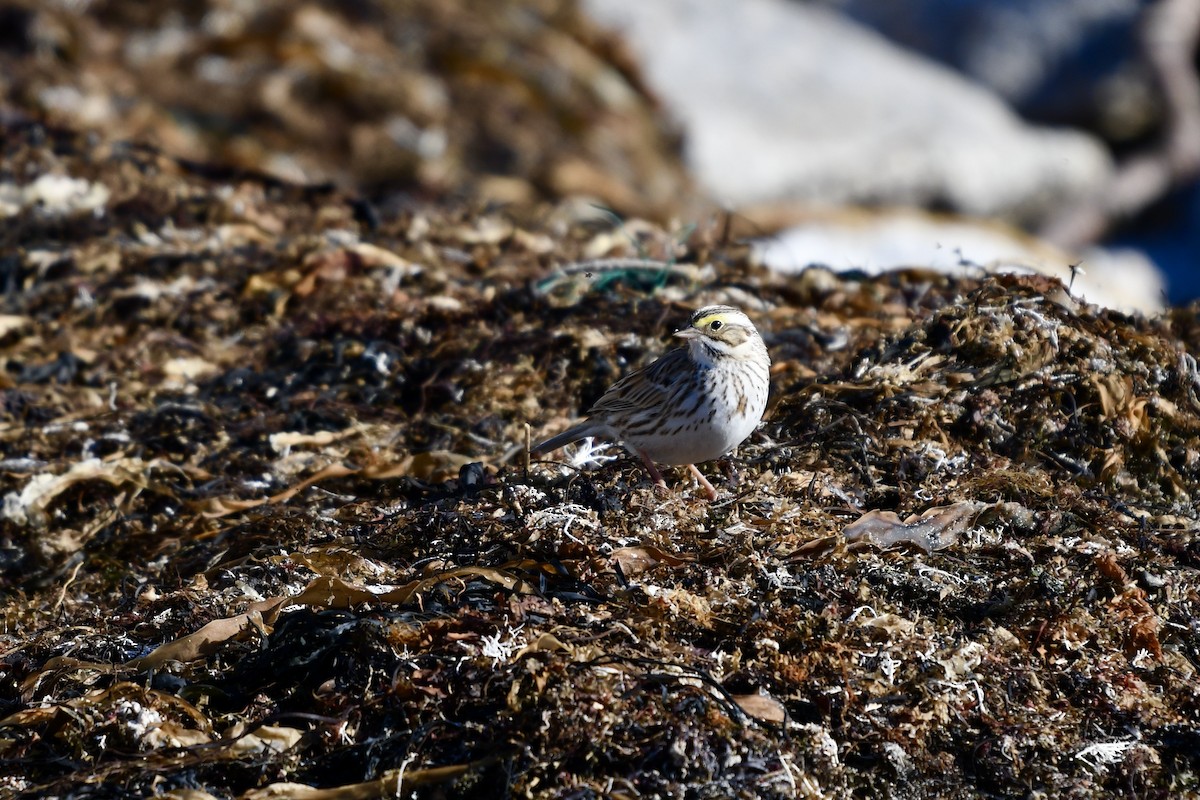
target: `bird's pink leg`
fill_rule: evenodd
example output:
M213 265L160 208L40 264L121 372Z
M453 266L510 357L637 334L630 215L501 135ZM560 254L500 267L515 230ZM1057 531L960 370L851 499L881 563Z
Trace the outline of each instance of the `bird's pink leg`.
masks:
M665 489L667 488L665 480L659 471L650 459L642 452L638 450L638 454L647 470L658 487Z
M703 488L709 500L716 500L718 495L715 489L712 485L694 464L689 464L688 466L693 475Z

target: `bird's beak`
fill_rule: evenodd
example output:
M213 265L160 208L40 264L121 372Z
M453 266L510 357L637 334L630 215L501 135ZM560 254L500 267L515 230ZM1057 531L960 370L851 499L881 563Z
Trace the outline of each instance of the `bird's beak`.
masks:
M700 331L692 326L675 332L674 336L685 339L695 339L702 335Z

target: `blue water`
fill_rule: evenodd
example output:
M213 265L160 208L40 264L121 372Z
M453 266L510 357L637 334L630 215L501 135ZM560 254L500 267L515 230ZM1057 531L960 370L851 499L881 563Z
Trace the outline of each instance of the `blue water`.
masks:
M1154 214L1154 218L1141 221L1137 227L1111 239L1106 244L1132 247L1142 250L1164 273L1168 287L1168 302L1172 305L1182 305L1200 298L1200 181L1180 190L1167 201L1167 210Z

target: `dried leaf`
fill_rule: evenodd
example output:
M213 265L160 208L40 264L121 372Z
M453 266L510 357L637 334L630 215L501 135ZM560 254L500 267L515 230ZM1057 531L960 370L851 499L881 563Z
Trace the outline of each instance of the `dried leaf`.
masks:
M866 513L845 528L844 533L845 538L849 543L867 542L882 550L903 543L912 543L927 552L943 549L954 544L970 526L979 513L991 505L983 503L965 501L948 506L933 508L918 516L914 514L902 522L895 512L874 510Z
M417 787L450 782L466 775L470 772L495 762L500 757L496 756L465 764L421 769L393 770L387 772L374 781L321 789L298 783L278 783L244 793L241 797L245 800L275 800L279 798L293 798L297 800L373 800L407 795Z
M306 479L284 491L269 497L251 500L240 500L228 498L211 498L204 501L202 514L207 518L218 518L262 505L283 503L309 487L323 480L334 479L356 474L360 471L341 464L331 464Z
M311 445L324 446L356 434L362 429L356 426L342 431L320 431L313 433L279 432L270 435L269 440L272 449L279 453L284 453L293 447Z
M265 631L263 615L257 611L252 611L232 617L214 620L195 632L160 646L147 655L128 662L127 666L139 670L157 667L168 661L188 662L209 655L217 650L228 641L241 639L252 631Z
M457 477L462 466L481 460L479 458L462 455L442 450L438 450L415 454L412 458L408 474L419 479L435 482L440 482Z
M216 365L202 358L196 357L181 357L168 360L162 364L160 368L163 374L169 378L182 379L191 382L198 378L218 372L220 368Z
M305 732L298 729L289 727L269 725L262 725L250 733L243 736L238 736L231 746L230 751L238 755L244 755L268 752L283 752L292 748L303 738Z
M161 469L179 470L175 466L157 459L146 462L139 458L117 458L105 461L97 458L91 458L74 464L63 474L44 473L32 476L21 490L8 493L4 498L2 516L19 525L47 526L48 520L47 509L56 497L78 483L94 480L100 480L113 486L139 491L155 487L149 477L150 470Z
M787 711L781 702L768 694L760 693L731 696L742 711L754 719L775 724L783 724L787 719Z
M874 628L882 630L894 636L908 636L915 630L915 623L911 621L892 613L885 613L880 615L870 616L862 615L857 618L861 626Z
M204 791L197 789L174 789L159 795L166 800L219 800L216 796Z
M15 331L21 330L32 324L32 318L22 315L0 314L0 339Z
M166 747L173 748L184 748L207 744L214 740L212 736L204 731L184 726L171 720L164 720L148 731L144 739L146 746L153 749Z
M529 653L558 651L570 654L574 648L562 642L552 634L548 633L543 633L539 637L522 648L511 660L516 662Z
M643 545L618 548L612 552L612 558L618 563L624 575L631 576L636 575L651 569L660 563L664 563L670 566L678 566L689 563L694 563L695 557L682 557L674 555L652 545Z

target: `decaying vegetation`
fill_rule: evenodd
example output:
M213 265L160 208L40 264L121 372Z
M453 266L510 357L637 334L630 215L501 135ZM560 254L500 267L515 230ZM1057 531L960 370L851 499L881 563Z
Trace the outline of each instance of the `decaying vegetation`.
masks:
M353 196L250 177L202 174L148 148L105 144L71 132L13 123L5 131L3 286L0 562L5 595L0 682L0 784L9 796L303 797L522 797L1179 796L1198 791L1200 740L1197 513L1200 425L1195 310L1146 321L1086 306L1055 282L1033 278L950 279L916 271L865 281L817 270L789 279L760 272L716 220L676 231L566 203L503 209L422 204L369 214ZM521 444L580 412L622 372L660 353L692 307L715 300L744 306L763 330L776 363L769 420L733 459L706 466L724 498L709 504L681 469L664 497L624 455L595 470L565 460L524 463Z

